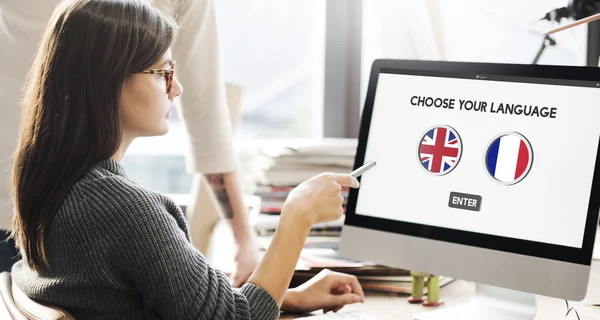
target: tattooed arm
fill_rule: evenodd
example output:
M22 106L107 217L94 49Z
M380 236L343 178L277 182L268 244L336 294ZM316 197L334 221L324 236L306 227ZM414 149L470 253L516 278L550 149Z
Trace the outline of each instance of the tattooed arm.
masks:
M237 193L230 189L228 190L225 183L225 176L227 175L236 174L234 173L217 173L215 174L206 174L205 177L211 186L218 201L221 207L224 217L228 219L232 219L234 215L233 205L230 200L229 193ZM238 208L237 207L238 211L242 208Z
M236 270L233 279L233 286L239 286L246 282L258 264L259 262L259 249L255 234L250 226L246 207L244 203L240 183L237 172L227 172L229 173L206 174L205 177L211 186L220 205L224 216L228 221L231 227L238 247L238 251L236 255Z

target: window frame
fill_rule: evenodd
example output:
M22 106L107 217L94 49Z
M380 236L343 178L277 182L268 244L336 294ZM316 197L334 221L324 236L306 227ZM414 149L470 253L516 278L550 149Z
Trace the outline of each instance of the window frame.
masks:
M363 0L328 0L326 8L325 64L324 85L324 97L322 131L324 137L357 138L359 132L361 103L360 99L361 85L362 16Z

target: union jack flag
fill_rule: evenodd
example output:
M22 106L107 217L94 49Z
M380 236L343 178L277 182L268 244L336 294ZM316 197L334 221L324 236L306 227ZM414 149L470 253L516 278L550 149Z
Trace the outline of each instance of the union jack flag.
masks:
M419 154L420 160L424 168L430 172L437 175L443 175L449 173L458 163L460 159L462 144L459 136L455 130L447 126L435 127L428 131L422 138L419 145Z

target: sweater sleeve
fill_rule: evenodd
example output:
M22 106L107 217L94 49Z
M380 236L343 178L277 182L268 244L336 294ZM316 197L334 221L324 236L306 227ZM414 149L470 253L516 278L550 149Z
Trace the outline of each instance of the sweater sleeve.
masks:
M176 0L177 6L177 22L179 26L172 48L173 56L176 61L176 76L184 88L184 92L180 97L179 111L188 134L190 151L187 155L186 162L187 170L192 173L201 172L205 174L237 171L237 160L233 149L231 121L226 99L225 84L220 63L219 46L214 0Z
M123 184L111 184L110 192L119 196L101 198L101 207L110 208L111 230L114 234L111 251L115 253L111 263L126 280L131 282L140 295L146 310L153 310L163 318L182 319L278 319L279 309L274 299L260 287L250 284L244 285L238 293L234 291L224 273L214 269L208 264L205 258L188 240L185 229L181 225L185 220L171 214L160 198L154 195Z

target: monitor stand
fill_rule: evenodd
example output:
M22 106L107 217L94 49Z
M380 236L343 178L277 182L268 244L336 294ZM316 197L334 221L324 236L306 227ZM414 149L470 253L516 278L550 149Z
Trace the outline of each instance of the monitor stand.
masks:
M533 294L510 290L492 286L477 284L474 297L468 302L460 306L446 308L442 306L435 310L415 315L413 319L420 320L452 320L456 319L467 320L479 320L483 319L490 320L502 319L527 320L532 320L536 313L536 300Z

